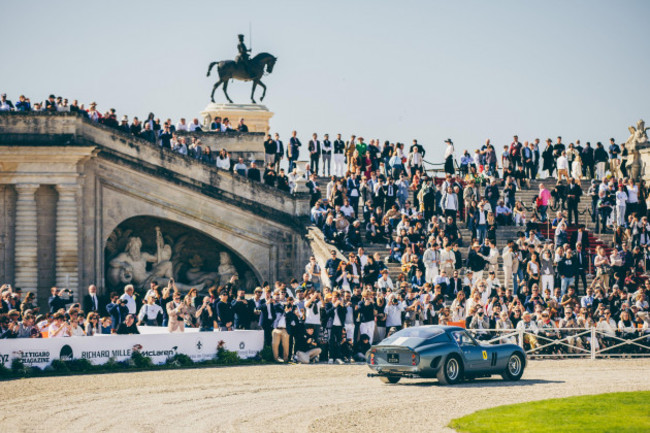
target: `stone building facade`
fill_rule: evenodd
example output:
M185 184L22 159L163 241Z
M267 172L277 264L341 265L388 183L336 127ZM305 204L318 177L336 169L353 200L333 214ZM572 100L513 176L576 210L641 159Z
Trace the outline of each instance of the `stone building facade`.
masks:
M107 272L118 272L120 281L142 282L174 276L181 284L217 284L221 277L237 272L248 284L289 278L300 274L311 251L306 235L309 209L307 196L303 193L293 196L161 148L156 145L95 123L71 113L2 113L0 119L0 281L9 282L27 291L36 290L40 304L45 305L51 285L70 288L78 297L86 286L94 283L104 291L108 290ZM189 239L200 239L201 248L192 250ZM140 253L124 254L127 243L132 251L138 244Z

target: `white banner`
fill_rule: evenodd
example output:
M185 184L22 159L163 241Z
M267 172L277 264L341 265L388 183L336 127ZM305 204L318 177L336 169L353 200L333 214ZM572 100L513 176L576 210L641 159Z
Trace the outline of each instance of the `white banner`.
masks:
M200 361L215 358L219 341L224 341L224 349L237 352L241 359L254 357L263 347L263 331L248 331L238 330L227 332L200 332L129 335L101 335L90 337L80 337L33 339L28 338L0 340L0 364L10 367L13 359L20 358L25 365L43 368L51 364L53 360L87 359L94 364L104 364L111 358L120 361L129 359L135 346L143 355L150 357L155 364L164 364L167 359L178 353L187 355L195 361Z

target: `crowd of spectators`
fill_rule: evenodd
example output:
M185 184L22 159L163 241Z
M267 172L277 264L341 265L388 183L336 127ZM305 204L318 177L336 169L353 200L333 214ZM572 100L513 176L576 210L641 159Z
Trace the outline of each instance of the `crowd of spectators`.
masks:
M41 315L17 289L3 287L3 314L0 324L2 337L88 335L137 332L137 325L167 326L172 333L194 326L203 330L264 329L265 343L271 346L276 360L310 362L319 358L331 362L362 360L370 344L403 327L424 324L462 324L482 339L494 338L494 330L526 329L526 345L533 347L552 338L575 335L565 329L596 327L611 337L599 339L598 345L611 345L614 337L632 338L649 332L648 299L650 284L645 275L648 239L646 186L625 178L625 163L611 161L627 155L612 141L609 160L603 161L602 146L581 148L579 141L565 149L560 137L539 156L538 140L506 146L500 160L489 141L471 157L466 151L456 173L453 142L446 139L444 178L430 177L424 167L425 148L415 140L410 146L353 136L344 142L339 134L334 141L313 134L306 147L310 160L301 174L311 195L311 220L321 229L326 240L348 255L342 260L335 249L322 270L313 257L299 280L263 284L249 300L234 280L203 295L193 290L183 296L172 281L163 288L155 284L136 301L132 285L122 294L113 293L104 302L92 285L82 304L73 303L69 293L53 288L48 312ZM298 181L297 163L302 143L294 130L286 148L277 134L266 138L263 174L255 163L231 162L226 151L221 151L214 164L250 178L293 191ZM578 204L582 193L582 179L596 176L587 194L603 229L610 225L616 232L613 248L607 250L602 246L590 255L589 236L582 225L576 229ZM175 140L171 120L161 125L150 115L140 131L169 149L203 159L212 152L194 141L186 150L181 140ZM551 192L541 185L531 212L515 195L543 172L551 176L556 170L560 179ZM522 229L500 252L497 246L497 227L513 223ZM90 119L120 128L112 110L100 116L93 103L87 113ZM384 252L366 255L363 246L380 245ZM393 282L388 265L397 262L401 271ZM278 167L285 155L289 163L289 176ZM56 98L50 98L42 109L58 109ZM221 131L228 122L216 118L212 127ZM331 176L322 191L318 175ZM461 223L470 231L469 239L462 239ZM551 206L559 211L550 223L548 211ZM574 344L597 344L579 337ZM586 275L594 270L596 275L588 286ZM563 345L550 345L551 351L563 351ZM503 269L503 283L497 276Z

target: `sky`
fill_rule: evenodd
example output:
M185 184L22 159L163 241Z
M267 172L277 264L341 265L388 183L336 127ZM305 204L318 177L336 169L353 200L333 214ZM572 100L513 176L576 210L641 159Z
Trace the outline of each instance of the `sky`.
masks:
M243 33L254 54L266 51L278 57L274 72L263 79L269 90L263 103L274 113L270 129L286 138L294 128L305 141L313 132L361 136L409 143L415 138L426 147L428 161L441 163L445 139L452 138L458 151L476 149L488 138L499 147L510 143L515 133L523 140L561 136L564 142L626 140L629 126L642 118L650 123L649 1L548 0L544 1L383 1L379 0L337 1L128 1L92 2L64 1L1 2L0 91L15 101L21 92L37 102L52 93L87 103L97 101L99 111L114 107L120 115L145 117L151 111L162 119L196 118L207 105L215 77L205 77L209 62L235 58L238 33ZM251 83L232 82L228 91L235 103L249 103ZM221 90L217 90L215 102L226 102Z

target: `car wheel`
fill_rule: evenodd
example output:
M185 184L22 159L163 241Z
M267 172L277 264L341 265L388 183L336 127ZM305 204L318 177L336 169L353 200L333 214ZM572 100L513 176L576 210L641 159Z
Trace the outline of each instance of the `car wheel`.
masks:
M402 378L398 376L383 376L379 378L381 379L381 381L385 383L396 384Z
M519 380L522 377L524 369L524 361L522 355L518 353L514 353L509 357L506 368L502 375L504 380L515 381Z
M437 374L437 378L440 383L444 385L450 385L459 383L463 380L464 372L464 368L462 362L458 356L454 354L448 356L443 364L442 368L440 368Z

